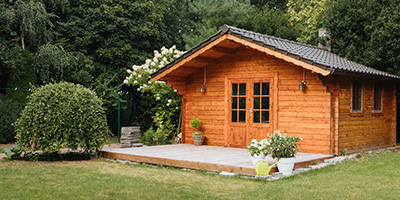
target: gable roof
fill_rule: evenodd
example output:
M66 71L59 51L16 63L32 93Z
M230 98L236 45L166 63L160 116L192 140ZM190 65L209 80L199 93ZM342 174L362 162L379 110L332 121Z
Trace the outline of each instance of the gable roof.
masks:
M400 79L400 77L395 75L368 67L346 59L326 50L313 46L275 37L262 34L226 25L223 25L220 31L194 47L179 57L162 68L161 68L151 75L152 79L163 72L199 50L209 44L226 34L231 35L249 42L290 57L303 62L307 63L320 69L329 72L323 74L324 76L337 73L347 73L378 76L380 77L396 79Z

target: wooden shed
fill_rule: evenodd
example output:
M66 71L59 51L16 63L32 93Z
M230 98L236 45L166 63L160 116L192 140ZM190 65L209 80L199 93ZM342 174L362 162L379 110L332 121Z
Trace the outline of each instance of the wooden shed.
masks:
M175 60L151 75L151 81L165 81L183 95L182 106L182 139L184 143L194 143L191 136L193 131L189 122L195 116L202 121L202 131L206 137L205 144L219 146L246 147L253 138L258 139L266 138L266 133L271 133L278 129L283 133L304 138L299 145L300 151L313 153L338 154L342 151L352 152L392 146L396 145L396 83L400 77L353 62L320 48L224 25L219 32L199 44Z

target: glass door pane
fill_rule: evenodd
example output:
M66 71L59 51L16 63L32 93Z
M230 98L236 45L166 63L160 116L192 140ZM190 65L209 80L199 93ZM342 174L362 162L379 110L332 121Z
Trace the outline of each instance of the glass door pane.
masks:
M270 111L269 113L270 105L270 83L268 82L255 82L257 83L253 83L253 112L253 123L258 123L265 124L269 123L269 117Z
M246 83L232 83L231 86L232 90L231 91L231 122L234 123L245 123L246 121Z

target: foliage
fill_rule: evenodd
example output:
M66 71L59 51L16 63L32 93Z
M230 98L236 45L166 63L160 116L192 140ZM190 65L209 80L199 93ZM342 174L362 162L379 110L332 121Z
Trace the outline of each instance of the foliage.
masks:
M197 131L191 134L194 136L199 136L203 135L201 131Z
M158 128L156 129L158 130L154 131L153 127L150 127L143 135L141 138L141 142L147 145L163 145L169 143L167 139L167 135L163 128Z
M332 51L343 57L347 57L350 60L381 70L400 75L400 54L396 53L400 51L400 42L398 39L400 36L400 5L397 0L379 1L367 1L357 0L353 1L339 0L329 1L324 21L324 26L329 29L332 47Z
M270 145L268 140L267 139L259 140L253 139L250 143L248 147L248 152L249 152L251 156L257 155L258 157L262 152L262 154L267 155L269 154L269 145Z
M76 70L77 60L72 54L65 51L62 46L47 44L40 47L37 52L35 58L35 69L38 76L39 82L44 84L54 81L58 82L66 79Z
M60 82L62 83L50 84L34 89L33 93L29 96L27 105L22 112L20 117L15 124L17 144L24 148L30 149L31 151L56 152L63 148L70 148L74 150L81 148L86 151L95 151L100 149L106 141L110 132L106 122L105 113L101 100L90 90L82 86L66 82Z
M189 32L183 34L183 38L186 44L185 48L189 49L193 47L210 36L218 32L223 24L228 24L234 26L245 28L249 28L248 25L252 18L251 13L255 12L254 6L251 5L249 0L234 0L230 1L208 0L201 0L197 1L191 1L188 6L188 10L187 12L195 16L189 25L191 28Z
M43 3L39 1L25 1L21 0L13 1L9 0L3 2L4 9L4 16L7 20L7 24L10 31L11 31L11 35L19 35L21 42L21 46L24 50L26 46L27 47L31 47L27 49L33 49L51 40L52 32L51 28L53 25L50 19L56 16L55 15L47 12Z
M17 159L21 158L21 154L24 152L24 148L23 150L19 145L14 145L10 147L5 147L4 150L5 155L6 153L7 158L13 160L13 159Z
M196 119L194 115L193 118L190 122L191 127L197 129L198 127L199 129L201 125L201 121L197 118Z
M323 28L323 21L325 13L327 8L327 4L328 0L288 0L287 7L287 15L289 16L289 20L294 28L299 31L300 34L297 39L298 42L315 45L319 44L318 43L318 30Z
M0 99L0 143L10 143L15 141L15 133L14 128L12 125L18 118L21 110L21 106L19 104L12 100L6 98L4 99Z
M286 15L284 11L280 10L276 10L272 9L266 6L255 11L249 23L251 26L251 30L256 32L273 36L287 39L291 40L295 40L298 36L300 31L296 29L290 24L288 15Z
M288 0L250 0L251 4L257 6L255 7L261 8L266 6L270 8L270 9L279 10L286 10L286 5L288 2Z
M31 92L31 87L36 84L36 76L34 70L34 68L32 64L33 60L32 56L30 52L19 47L14 47L9 54L10 58L5 58L4 63L8 66L9 70L9 79L7 85L8 90L6 92L6 98L7 98L16 102L21 106L25 106L26 102L26 98Z
M302 138L289 136L285 134L286 135L282 135L280 131L276 130L273 134L267 134L268 138L268 142L269 144L268 148L268 152L274 160L276 157L279 161L280 158L287 158L294 157L296 154L298 149L297 148L297 142L301 140L302 140Z
M145 108L150 106L150 110L144 111L151 115L153 122L152 126L163 130L169 139L173 137L173 131L177 129L178 118L180 111L181 96L176 94L177 91L172 89L170 85L160 81L154 82L149 81L150 74L154 72L176 58L182 55L183 52L176 50L176 46L173 46L169 49L162 47L159 53L156 49L154 52L154 57L151 59L147 59L143 65L133 65L132 70L128 69L127 72L129 76L125 78L124 83L131 86L137 87L137 91L142 92L141 96L144 100L142 106Z

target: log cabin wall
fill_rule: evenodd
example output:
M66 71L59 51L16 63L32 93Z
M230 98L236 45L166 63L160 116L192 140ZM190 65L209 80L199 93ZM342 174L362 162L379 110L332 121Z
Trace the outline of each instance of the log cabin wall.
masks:
M381 80L377 80L361 78L357 78L345 76L341 76L339 86L339 139L339 151L346 151L349 153L385 147L394 146L396 137L396 106L395 85L391 82L386 82ZM352 82L354 81L361 82L362 88L361 92L362 100L362 109L361 113L356 113L352 112ZM374 91L373 93L374 83L379 83L383 85L382 100L382 112L377 112L373 111Z
M190 120L195 116L201 120L202 124L201 129L206 137L205 144L207 145L226 146L227 142L226 133L226 124L228 120L226 116L226 104L225 77L229 76L238 75L248 76L250 74L277 73L277 84L274 89L278 90L277 93L276 125L275 129L279 129L283 133L304 138L299 145L300 151L304 152L321 153L330 154L332 141L331 134L332 130L331 109L331 94L323 84L316 74L306 69L306 91L299 91L299 85L303 78L303 68L245 47L239 47L234 55L226 55L217 60L217 63L207 65L207 85L205 93L200 93L199 88L203 83L203 73L194 74L186 78L186 84L185 91L182 91L183 97L183 143L194 143L191 136L194 131L190 126ZM245 139L249 142L252 138Z

